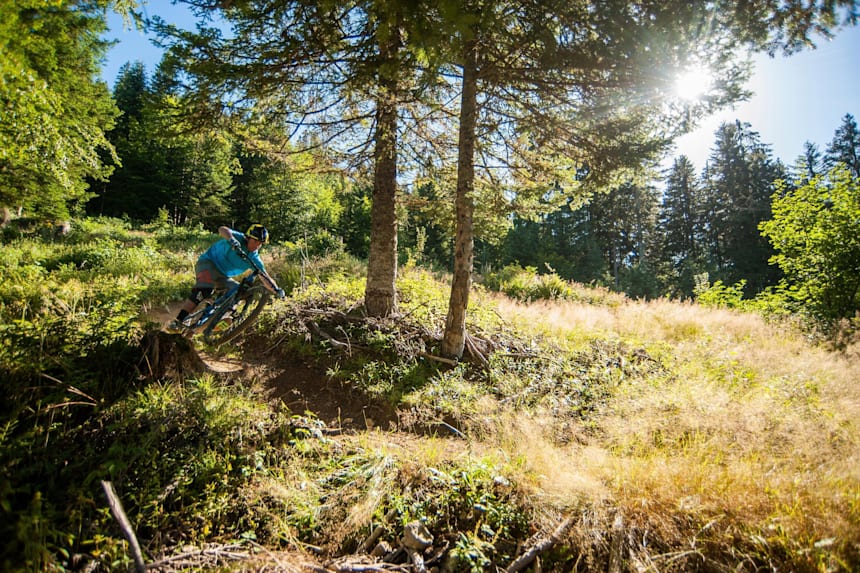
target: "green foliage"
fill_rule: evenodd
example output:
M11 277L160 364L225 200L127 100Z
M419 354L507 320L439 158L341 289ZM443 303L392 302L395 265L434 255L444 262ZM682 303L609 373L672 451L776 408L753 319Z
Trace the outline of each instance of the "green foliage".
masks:
M491 340L497 349L482 366L465 359L452 368L418 355L426 341L409 336L442 323L447 280L410 265L400 274L401 316L394 320L349 320L318 327L350 340L349 350L308 339L294 308L337 310L338 317L353 310L362 295L364 266L342 253L309 260L283 244L270 250L274 272L289 274L304 260L308 284L266 316L254 348L266 347L274 368L300 357L325 364L344 386L368 402L398 405L401 422L418 430L456 432L454 439L370 431L329 436L320 420L294 414L255 385L204 376L189 380L141 380L132 366L142 304L155 283L174 284L189 273L175 264L193 262L190 245L209 245L212 235L155 221L143 230L116 219L75 222L77 231L60 242L17 238L3 245L0 260L0 323L5 329L1 369L7 394L0 425L0 567L10 571L130 568L127 547L104 501L100 480L113 481L147 553L245 539L274 550L305 543L324 547L333 554L348 552L369 535L368 525L384 524L384 540L396 543L404 524L418 519L430 529L452 572L507 567L538 528L550 532L559 511L585 515L593 532L610 531L611 523L600 518L610 494L632 505L659 547L690 547L677 533L700 534L706 522L717 531L702 550L715 562L735 562L740 529L771 536L748 559L802 570L808 559L853 566L850 546L804 549L809 543L787 531L773 532L772 523L807 511L845 515L841 500L828 510L793 495L793 507L773 509L780 492L762 492L754 458L764 454L751 442L738 449L737 433L757 428L763 399L801 409L801 416L786 419L784 433L826 416L832 425L820 440L835 452L850 452L851 430L828 400L823 377L770 376L734 350L745 333L715 333L694 304L681 307L689 326L675 346L632 342L622 328L609 336L576 332L577 344L504 321L481 288L475 289L469 329L476 341ZM676 507L681 492L712 483L738 489L731 467L741 462L740 475L753 483L737 499L764 499L762 518L732 517L724 524ZM572 536L541 557L544 568L563 569L582 554L593 563L606 563L605 542ZM743 287L717 284L700 293L717 305L739 304ZM754 411L727 411L726 450L718 442L723 423L701 414L732 408L753 393ZM617 306L620 295L568 285L581 300ZM720 456L721 479L697 465L698 456ZM721 492L709 499L723 516L737 509ZM786 434L763 433L784 453ZM568 484L592 479L601 483L591 498L591 487ZM511 276L537 277L535 270L511 268ZM730 337L726 353L710 339ZM629 493L651 478L660 486ZM615 309L586 309L625 318ZM767 473L783 471L763 459ZM809 470L791 471L788 483ZM698 348L689 362L683 353ZM701 469L708 475L684 477Z
M851 114L847 114L843 117L842 124L835 132L832 141L828 144L824 158L824 164L831 169L841 164L856 178L860 178L860 132L855 119Z
M99 36L105 29L104 2L58 2L46 0L2 0L0 10L3 15L0 32L3 57L0 61L0 187L0 207L20 207L41 217L60 219L68 216L68 210L87 198L88 178L103 179L112 171L101 154L114 157L112 147L104 135L111 128L117 112L104 83L98 80L100 61L108 46Z
M483 280L487 288L498 291L518 300L529 301L544 299L552 300L573 298L573 292L567 283L561 279L553 272L544 275L538 274L537 269L533 267L522 268L517 265L509 265L497 272L488 274Z
M283 417L249 395L207 377L184 383L154 384L130 396L103 414L101 421L105 434L111 436L111 442L102 454L98 468L92 468L87 480L106 479L125 486L130 510L136 515L139 534L149 538L159 531L182 531L186 539L192 542L228 532L236 536L252 526L245 521L242 498L234 495L248 480L265 469L263 461L273 464L287 452L279 452L269 437L281 426L289 425L289 416Z
M715 148L710 158L706 184L702 199L698 233L704 238L698 252L709 254L708 268L713 279L733 284L745 279L747 296L751 296L779 282L779 269L767 264L774 250L759 231L759 224L771 217L771 196L774 191L774 181L784 176L784 169L781 163L773 161L768 147L761 142L758 133L754 132L749 124L735 122L722 124L716 133Z
M511 264L498 271L488 273L484 276L482 284L489 290L500 292L515 299L523 301L550 300L566 300L579 301L597 304L617 305L624 299L623 295L614 294L604 289L593 287L589 288L562 279L549 267L550 273L540 275L535 267L521 267L515 264Z
M746 282L742 280L732 286L724 285L722 281L718 280L711 284L709 283L707 274L702 274L695 277L696 285L694 289L694 294L698 303L708 307L741 309L746 308L748 304L744 300L744 289Z
M397 282L398 299L401 311L404 315L421 324L430 324L446 312L449 294L438 288L439 277L435 276L424 268L412 265L407 265L399 270Z
M762 233L771 241L776 252L771 261L782 269L797 301L806 304L808 312L815 318L827 321L843 318L851 318L860 307L858 292L860 288L860 180L844 167L838 167L829 173L827 178L816 177L794 189L782 182L773 196L773 218L761 224Z
M429 479L436 495L428 496L412 511L426 519L430 528L459 532L451 555L453 571L484 571L493 564L509 563L516 555L518 541L528 529L530 517L518 507L515 490L497 467L480 459L462 467L436 468Z
M254 525L232 517L248 514L233 496L235 480L245 480L259 468L263 453L243 449L272 428L274 414L260 403L248 401L208 379L186 385L153 385L123 399L134 387L144 304L179 299L188 288L178 283L175 261L192 262L183 253L163 253L162 241L188 248L211 236L156 224L154 233L143 233L116 219L75 220L72 233L61 243L45 243L35 235L3 245L0 268L0 366L6 390L0 446L0 484L5 540L0 555L5 570L62 570L71 554L82 551L111 570L129 564L124 541L105 533L115 531L98 486L98 479L114 480L145 532L183 520L195 521L199 526L188 535L208 535L228 522L253 530ZM149 463L166 455L173 461L166 465Z
M157 218L161 209L174 224L206 224L214 228L230 218L230 202L235 176L241 169L239 160L235 157L233 140L220 130L191 127L176 97L164 88L168 78L158 77L150 83L141 62L122 66L114 88L114 97L123 114L114 130L108 134L122 162L108 181L97 187L97 195L87 205L88 212L99 215L128 217L139 222ZM160 77L168 72L159 70Z

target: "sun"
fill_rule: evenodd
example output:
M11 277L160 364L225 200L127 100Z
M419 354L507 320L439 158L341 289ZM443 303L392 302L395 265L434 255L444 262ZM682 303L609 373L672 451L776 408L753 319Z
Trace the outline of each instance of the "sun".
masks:
M674 93L679 98L688 101L693 101L699 99L711 89L713 81L710 71L703 67L697 67L688 69L680 74L675 81L674 86Z

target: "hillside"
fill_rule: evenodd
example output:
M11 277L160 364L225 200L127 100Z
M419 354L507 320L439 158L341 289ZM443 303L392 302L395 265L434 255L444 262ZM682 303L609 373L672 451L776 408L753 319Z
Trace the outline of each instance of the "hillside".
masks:
M860 360L851 348L838 354L817 346L787 325L770 324L757 315L664 300L644 302L573 284L567 300L523 303L477 287L470 305L471 354L454 366L434 354L447 300L446 279L407 264L400 273L400 315L383 321L361 315L362 267L337 255L304 262L305 285L296 280L291 296L270 306L255 331L230 347L185 346L157 328L186 288L195 246L209 236L180 236L164 228L105 233L96 226L63 243L6 242L2 272L2 366L11 392L4 411L3 466L4 570L121 570L132 565L127 543L108 509L99 481L113 482L153 570L332 571L476 571L489 569L579 571L852 571L860 567L860 387ZM265 258L281 285L298 276L291 253L274 249ZM165 344L153 355L153 339Z

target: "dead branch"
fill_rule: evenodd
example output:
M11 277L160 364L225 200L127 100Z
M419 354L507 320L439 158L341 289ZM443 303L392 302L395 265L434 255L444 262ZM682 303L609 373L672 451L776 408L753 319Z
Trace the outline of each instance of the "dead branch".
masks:
M397 509L391 509L385 515L381 523L376 526L369 537L365 539L363 543L357 548L356 553L366 553L371 546L373 546L385 530L387 522L397 514Z
M325 564L326 568L337 573L386 573L396 571L408 573L409 568L403 565L394 564L383 562L372 562L365 556L352 556L331 561Z
M129 543L136 569L138 573L146 573L147 567L144 561L140 546L137 539L134 531L125 513L120 500L111 482L102 480L101 483L106 495L111 512L117 520L124 535Z
M346 349L348 352L351 346L347 343L341 342L321 329L314 321L308 321L306 325L313 335L326 340L337 348Z
M452 366L457 366L458 362L457 360L432 355L426 352L419 352L419 356L424 358L446 364Z
M489 361L483 353L477 346L475 338L467 332L465 335L465 348L469 353L485 370L489 370Z
M569 516L547 537L538 540L534 545L518 558L506 569L506 573L515 573L522 570L538 557L538 555L550 549L555 546L574 523L572 516Z
M150 570L156 569L181 570L188 567L207 565L216 566L226 561L248 560L252 555L242 550L241 544L233 544L229 545L217 546L214 545L199 549L190 550L163 558L149 565Z
M623 546L622 542L624 521L622 514L618 512L615 517L612 527L611 536L609 561L607 573L621 573L623 569Z
M414 573L426 573L427 571L421 552L415 549L407 547L406 550L413 567Z

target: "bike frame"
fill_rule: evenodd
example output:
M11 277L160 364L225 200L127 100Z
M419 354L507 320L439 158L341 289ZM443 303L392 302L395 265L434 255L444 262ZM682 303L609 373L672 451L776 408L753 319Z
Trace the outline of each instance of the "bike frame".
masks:
M205 329L210 330L215 324L208 325L210 320L224 304L236 298L239 293L251 287L255 278L259 275L259 271L255 270L252 274L246 277L240 282L227 290L204 308L199 311L199 316L195 316L197 312L187 317L193 319L188 328L195 332L200 332ZM210 328L206 329L207 324Z
M239 249L233 249L252 265L252 272L236 284L225 291L203 308L192 313L183 321L187 330L196 333L203 332L207 338L224 314L219 311L227 304L235 304L241 294L253 287L254 281L259 277L263 280L268 280L267 275L243 252ZM218 320L211 320L216 316Z

